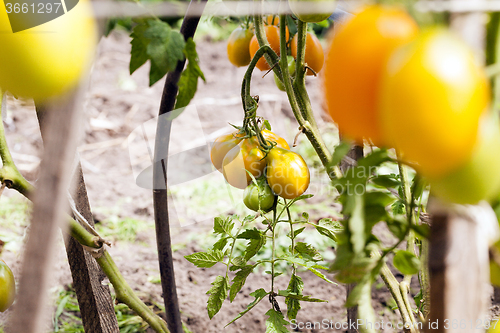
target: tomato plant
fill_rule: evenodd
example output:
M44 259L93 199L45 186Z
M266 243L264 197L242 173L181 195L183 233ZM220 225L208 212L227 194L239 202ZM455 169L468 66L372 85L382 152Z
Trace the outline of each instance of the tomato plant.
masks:
M227 53L229 61L236 67L240 67L245 66L249 64L251 59L249 48L251 40L253 36L253 32L249 29L239 27L234 30L229 37L227 43Z
M480 116L486 111L490 101L488 82L481 68L477 66L472 52L456 37L443 29L434 29L422 33L414 42L397 50L388 62L382 81L380 105L380 123L386 137L385 141L401 150L404 158L417 163L419 170L426 175L436 176L445 174L468 159L476 141Z
M0 51L0 87L17 96L37 99L44 99L61 94L76 86L80 79L90 68L97 42L96 27L92 14L91 2L82 0L74 8L63 15L50 21L18 33L12 33L7 12L2 5L0 12L0 43L2 47Z
M6 310L12 305L15 299L16 290L15 285L15 281L14 276L11 270L3 260L0 260L0 312L4 312Z
M324 79L324 95L328 111L334 122L338 124L340 133L347 138L362 143L364 138L371 139L375 145L383 145L382 131L377 110L378 106L379 84L384 65L394 49L410 41L417 35L418 26L408 14L399 8L379 6L372 6L366 8L341 27L331 41L328 53L325 60Z
M313 71L316 73L319 73L323 67L324 61L324 54L323 49L320 42L317 37L313 34L307 33L305 57L305 64L313 70L312 72L309 68L306 73L308 75L314 75ZM291 43L291 52L293 57L296 58L297 54L297 35L295 35Z

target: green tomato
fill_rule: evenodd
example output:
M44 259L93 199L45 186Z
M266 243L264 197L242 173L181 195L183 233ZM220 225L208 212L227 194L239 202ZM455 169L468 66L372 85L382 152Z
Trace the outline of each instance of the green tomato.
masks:
M246 188L244 192L244 204L250 209L254 211L263 210L261 211L267 212L271 210L274 205L275 200L275 196L271 189L263 176L257 180L257 184L251 182Z
M288 67L289 73L291 77L294 77L295 73L296 67L295 59L291 56L287 56ZM276 74L274 74L274 78L276 86L282 91L286 91L284 84L281 81Z
M330 11L325 13L325 12L320 13L306 14L299 14L300 10L304 7L298 7L309 2L314 2L321 1L323 0L289 0L289 4L292 11L297 18L302 21L311 23L320 22L325 20L332 15L334 10L330 9Z
M0 260L0 311L3 312L11 306L14 301L16 292L15 284L15 280L12 272L5 262L2 260Z
M430 178L429 181L431 185L431 193L448 202L463 204L475 204L482 200L491 200L497 198L500 191L500 156L498 153L500 150L500 128L498 124L498 116L488 115L481 123L478 135L478 140L468 161L449 173L442 177L434 179Z

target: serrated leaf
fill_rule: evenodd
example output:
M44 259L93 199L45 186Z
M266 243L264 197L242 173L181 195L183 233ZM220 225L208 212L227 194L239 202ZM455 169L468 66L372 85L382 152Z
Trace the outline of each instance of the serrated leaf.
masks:
M403 250L399 250L401 251L397 251L393 259L393 264L399 271L405 275L410 275L417 274L420 269L421 265L420 260L413 253Z
M300 276L295 275L297 274L292 274L289 284L286 290L296 295L301 295L304 287L304 283ZM288 319L292 320L296 318L298 312L301 308L300 304L300 300L288 297L284 300L287 306L287 315Z
M149 27L144 33L144 37L148 38L150 41L146 48L147 54L151 61L150 80L149 84L151 86L164 76L168 72L173 71L176 67L178 61L184 60L184 54L183 52L185 44L184 38L180 32L171 29L167 23L159 20L149 20L148 23Z
M179 92L178 93L175 108L181 108L187 106L194 96L197 90L198 82L199 77L204 81L206 81L203 73L199 65L198 55L196 51L196 46L192 38L189 38L186 43L184 51L187 61L186 67L182 73L178 83Z
M404 202L401 200L397 200L397 201L393 203L392 208L393 214L396 215L400 215L404 214L405 210L404 211L405 206Z
M215 280L211 283L212 286L208 292L209 298L207 304L207 309L210 320L218 313L223 303L226 298L228 293L229 285L227 278L223 276L217 276Z
M266 333L287 333L289 332L286 326L290 324L289 322L285 320L283 314L273 309L271 309L265 314L270 317L266 320Z
M247 229L241 233L236 237L239 239L259 239L262 237L262 233L256 228L252 228L254 229Z
M231 233L234 227L234 223L232 221L230 217L229 217L225 219L219 217L215 217L214 220L214 233L218 234L222 234L231 235Z
M317 231L321 234L335 241L337 241L337 234L342 230L342 226L338 222L334 222L332 219L328 218L324 218L320 220L319 220L317 225L314 225Z
M300 256L306 259L316 261L320 261L323 259L321 255L318 250L313 247L312 245L302 242L298 242L295 246L295 251L297 251Z
M232 262L233 266L231 266L230 270L233 271L237 270L246 265L246 260L241 256L237 256L232 259ZM233 268L234 266L234 270Z
M247 265L237 272L236 272L235 276L232 281L232 283L229 294L230 300L231 303L235 298L237 294L241 289L245 283L248 276L253 270L255 267L255 265Z
M186 257L184 258L198 267L203 268L209 268L213 266L217 263L223 261L224 255L222 251L218 250L210 250L206 252L199 252L184 256Z
M246 309L237 315L232 321L225 325L225 327L226 327L243 316L259 303L263 298L269 294L262 288L250 293L250 296L255 297L254 301L253 301L248 305Z
M258 252L266 242L266 237L261 232L260 234L260 238L256 239L250 239L249 243L248 243L244 253L244 257L247 261L257 254Z

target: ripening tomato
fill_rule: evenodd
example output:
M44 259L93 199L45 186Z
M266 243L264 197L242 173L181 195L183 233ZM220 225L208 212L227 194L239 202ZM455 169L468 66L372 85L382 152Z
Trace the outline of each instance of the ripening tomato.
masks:
M482 200L489 200L496 199L500 192L500 153L500 129L497 113L495 116L489 115L481 120L479 129L478 138L471 154L467 161L450 171L445 175L438 177L428 177L431 188L431 194L435 195L448 202L463 204L476 204Z
M257 181L257 185L253 181L245 188L243 201L246 207L254 211L262 211L267 212L271 210L274 205L275 200L275 196L271 189L267 183L265 177L260 177Z
M266 36L270 46L276 53L280 57L280 48L279 31L279 27L273 25L269 25L264 27ZM260 47L256 36L253 36L250 42L249 49L250 53L252 59ZM262 71L266 71L271 68L267 62L264 57L261 57L257 63L256 67ZM288 28L286 28L286 37L288 41L289 35Z
M41 100L62 94L75 87L79 81L81 76L89 70L94 54L97 38L97 31L95 22L92 15L92 7L89 0L80 0L76 6L63 15L45 23L16 33L12 32L6 8L0 4L0 88L5 91L9 91L16 96L32 98Z
M443 28L427 30L411 43L398 49L389 59L381 82L379 111L380 115L379 122L387 142L401 151L406 160L417 163L422 174L432 177L438 177L446 174L468 160L476 142L479 120L486 110L490 101L488 81L482 69L477 65L472 51L456 36Z
M245 66L249 64L251 60L249 49L250 40L251 40L253 36L253 32L249 29L245 29L241 27L237 27L231 34L228 39L227 46L227 53L229 61L235 66L238 67Z
M279 16L277 15L268 15L265 20L264 22L268 25L273 25L278 26L279 24Z
M267 159L267 165L266 174L268 183L274 193L286 199L292 199L298 197L306 191L309 185L310 179L309 169L301 156L294 152L283 148L275 147L268 152Z
M236 188L245 189L251 181L251 178L247 171L251 173L256 178L260 177L263 173L266 163L264 152L261 150L256 137L252 137L244 139L236 146L229 151L224 158L222 165L222 171L225 178L228 183Z
M385 62L395 48L410 41L417 35L418 27L412 18L405 12L397 8L382 6L369 6L340 28L333 38L326 57L324 73L324 93L327 109L333 120L339 127L340 133L345 137L362 143L364 138L369 138L377 145L383 145L377 111L379 91L379 83Z
M233 133L221 136L217 138L214 142L211 147L210 156L212 163L216 169L222 172L222 163L225 156L230 150L236 146L243 139L238 135L238 131L233 132Z
M288 144L285 139L266 129L264 129L263 131L262 129L262 134L265 139L269 141L275 142L277 147L278 147L286 149L290 149L289 145Z
M305 56L304 60L307 66L309 66L314 72L319 73L323 67L324 61L324 54L323 49L317 37L313 34L307 32L306 43ZM297 54L297 34L292 38L291 47L291 52L293 57L296 58ZM306 73L308 75L315 75L312 71L308 69Z
M323 21L330 17L334 11L334 7L333 7L327 12L301 14L300 11L304 6L309 4L313 6L319 4L315 3L319 1L321 2L323 0L289 0L288 2L291 10L296 17L300 20L304 22L315 23ZM331 1L332 7L335 3L335 1Z
M15 284L15 280L12 272L5 262L2 260L0 260L0 312L4 312L6 310L11 306L14 301L16 292Z

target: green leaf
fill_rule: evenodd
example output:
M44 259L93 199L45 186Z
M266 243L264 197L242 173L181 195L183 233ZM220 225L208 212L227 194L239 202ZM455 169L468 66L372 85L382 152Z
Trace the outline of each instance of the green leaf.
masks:
M247 229L241 233L236 237L239 239L259 239L262 237L262 233L256 228L252 228L254 229Z
M294 298L288 297L284 300L287 306L287 317L291 320L296 318L298 312L301 308L300 304L300 300ZM296 295L301 295L304 287L304 283L300 276L295 275L297 274L292 274L287 290L288 291Z
M263 125L263 129L267 129L267 130L271 131L271 126L268 120L264 120Z
M330 166L333 166L338 165L349 151L351 147L351 144L347 142L343 141L341 141L338 146L336 146L334 151L332 155L332 158L330 162Z
M419 238L420 238L424 239L429 237L430 232L430 228L428 225L424 224L417 225L413 224L410 227L414 230Z
M131 43L131 57L129 66L130 74L132 74L136 70L146 63L149 58L147 52L147 47L149 44L150 40L144 37L144 34L148 27L147 23L140 23L135 26L130 36L132 38Z
M295 251L297 251L300 256L308 260L319 261L323 259L321 255L318 250L313 247L312 245L302 242L298 242L295 246Z
M397 251L393 259L393 264L399 271L405 275L410 275L417 274L420 269L421 265L420 260L413 253L403 250L399 250L401 251Z
M390 193L378 191L372 191L374 192L369 192L365 193L364 199L366 205L379 205L383 207L390 205L396 201L396 198Z
M291 292L287 290L279 290L278 294L279 296L283 296L288 298L301 301L314 302L328 302L328 301L316 298L314 298L308 295L301 295Z
M237 294L241 289L245 283L248 276L251 273L255 267L255 265L247 265L242 268L242 269L238 271L232 281L232 283L229 294L230 300L231 303L235 298Z
M292 237L291 231L289 235L290 238L295 238L301 233L305 230L305 227L301 227L301 228L294 230L293 231L293 235Z
M387 221L387 225L389 229L396 238L401 239L405 236L408 228L408 223L406 219L394 218L396 219L390 219Z
M250 240L245 250L244 257L247 261L257 254L260 249L265 245L266 241L266 236L261 233L260 232L260 237L257 239L250 239Z
M192 38L189 38L186 43L184 53L188 62L187 63L186 67L182 73L178 83L179 92L178 93L175 107L176 109L181 108L187 106L194 96L197 90L198 82L199 77L206 82L204 75L199 65L198 55L196 51L196 46Z
M230 238L231 237L224 237L220 239L213 245L212 249L217 250L223 251L223 250L227 244L227 243Z
M389 153L387 149L379 149L381 150L376 150L372 153L359 160L358 161L358 166L359 166L369 170L366 172L368 175L371 168L369 167L373 167L378 166L385 162L393 161L393 160L389 155Z
M401 183L394 174L389 174L391 175L380 175L376 176L370 180L376 185L379 186L386 188L395 188L401 185Z
M401 200L397 200L397 201L393 203L392 208L393 214L396 215L401 215L405 213L404 207L405 209L405 203Z
M279 258L294 264L304 267L310 271L314 274L327 282L334 284L337 284L330 280L323 274L314 267L320 267L315 264L315 262L308 262L302 258L299 258L291 256L286 256Z
M223 219L219 217L215 217L214 220L214 233L218 234L222 234L231 235L231 233L234 227L234 223L232 221L231 217L229 217L225 219Z
M335 276L337 281L348 284L351 283L358 283L373 270L376 266L377 261L372 258L366 257L362 257L358 255L350 258L351 259L347 266L344 266L340 268L336 268L336 262L332 265L332 269L338 272L336 276Z
M144 33L144 37L150 39L150 42L147 47L147 53L152 64L150 74L150 86L154 84L168 72L173 71L176 67L178 61L184 60L184 54L183 52L185 44L184 38L180 32L171 29L169 25L162 21L153 19L148 21L149 28ZM152 75L153 65L158 73ZM153 78L157 81L152 81Z
M228 293L229 285L227 278L223 276L217 276L207 294L210 295L207 304L207 309L210 320L218 313L223 303L226 298Z
M213 266L217 263L223 261L224 255L222 251L218 250L210 250L206 252L199 252L184 256L186 257L184 258L198 267L203 268L209 268Z
M178 61L184 60L184 54L183 52L185 44L184 38L180 32L171 29L167 23L156 19L149 19L145 20L137 20L138 24L135 26L131 35L132 39L131 43L132 45L130 67L131 74L148 60L151 62L150 73L150 86L162 78L166 73L174 70Z
M225 327L226 327L243 316L259 303L263 298L269 294L262 288L250 293L250 296L255 297L255 300L250 303L246 308L246 309L237 315L232 321L225 325Z
M335 241L337 241L337 235L342 229L342 227L340 223L332 220L331 218L324 218L320 220L319 220L317 225L314 225L317 231L321 234Z
M289 322L285 320L283 314L273 309L271 309L265 314L270 317L266 320L266 333L287 333L289 332L286 326L290 324Z
M419 291L413 298L416 305L416 309L414 309L414 312L417 314L422 309L423 305L423 296L422 289L419 290Z
M237 256L232 259L232 262L233 266L231 266L230 270L233 271L235 271L242 268L242 267L246 265L246 260L241 256Z

